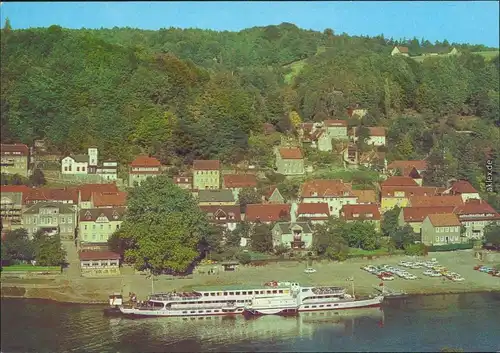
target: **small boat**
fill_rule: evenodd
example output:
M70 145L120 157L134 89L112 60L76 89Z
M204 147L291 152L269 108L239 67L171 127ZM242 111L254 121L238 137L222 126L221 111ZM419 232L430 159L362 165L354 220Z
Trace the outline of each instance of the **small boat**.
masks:
M258 315L275 315L292 316L297 314L299 305L298 300L296 294L295 297L285 298L257 298L253 299L251 303L245 307L245 314Z
M109 295L109 307L105 309L104 310L104 314L107 316L116 316L121 315L121 311L120 308L123 304L123 297L121 293L114 293L111 295Z

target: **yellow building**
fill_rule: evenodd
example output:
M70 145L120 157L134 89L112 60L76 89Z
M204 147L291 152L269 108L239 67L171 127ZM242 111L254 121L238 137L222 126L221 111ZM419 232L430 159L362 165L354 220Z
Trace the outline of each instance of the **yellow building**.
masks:
M17 174L24 177L28 177L29 149L27 145L21 144L1 144L0 149L0 162L1 172L7 174Z
M215 190L220 188L220 164L219 160L195 160L193 164L193 190L203 190L210 189Z
M123 221L123 217L125 213L125 207L119 208L97 208L81 210L79 216L79 231L78 235L80 246L83 248L93 247L95 245L105 245L113 233L119 229Z
M397 206L402 208L409 206L409 198L412 196L431 196L436 195L438 189L434 187L422 187L417 185L413 186L387 186L381 185L381 209L382 213L392 209Z

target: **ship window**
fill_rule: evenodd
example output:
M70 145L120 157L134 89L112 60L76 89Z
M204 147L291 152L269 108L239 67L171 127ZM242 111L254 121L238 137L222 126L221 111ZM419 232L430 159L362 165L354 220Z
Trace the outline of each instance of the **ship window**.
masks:
M310 307L315 308L318 306L315 305Z
M248 292L244 291L243 290L242 295L247 295L247 293Z
M272 292L273 294L277 294L277 290L273 290Z
M309 306L305 306L304 308L309 308Z
M215 293L210 293L210 296L215 296Z
M209 293L204 293L204 296L209 296Z
M203 310L199 310L198 313L203 313Z
M233 292L229 292L229 295L235 295L235 293Z
M181 312L184 314L185 314L188 312L186 311Z
M271 290L267 290L266 293L267 294L271 294Z
M338 306L338 304L334 304L334 306Z
M219 312L219 310L214 310L214 312Z
M223 295L226 296L228 295L228 292L224 292Z
M283 290L279 290L279 293L282 294L283 292Z
M307 292L309 290L307 289L302 289L302 292Z
M320 308L323 308L325 306L323 305L319 305Z
M190 311L190 313L195 313L195 311Z
M331 305L329 304L327 305L325 306L327 307L331 307Z
M210 310L205 311L208 313L209 313L213 312Z

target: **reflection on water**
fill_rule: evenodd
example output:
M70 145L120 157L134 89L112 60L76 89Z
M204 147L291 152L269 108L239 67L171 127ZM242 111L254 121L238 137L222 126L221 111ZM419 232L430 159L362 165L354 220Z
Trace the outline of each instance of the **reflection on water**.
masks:
M446 346L460 348L466 351L500 351L500 319L500 298L498 294L470 294L426 297L410 297L406 299L393 299L384 303L384 311L375 308L322 312L302 313L297 317L266 316L250 319L240 316L233 318L210 317L198 318L164 318L130 319L104 316L100 306L77 305L64 305L52 302L35 300L2 299L1 322L1 352L121 352L166 352L289 351L437 351Z

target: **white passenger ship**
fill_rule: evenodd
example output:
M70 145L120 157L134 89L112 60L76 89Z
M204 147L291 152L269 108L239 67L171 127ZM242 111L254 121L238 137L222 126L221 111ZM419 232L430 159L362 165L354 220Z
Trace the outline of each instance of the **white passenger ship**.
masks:
M176 293L177 292L152 294L146 302L129 306L120 306L121 314L136 316L175 316L179 317L198 316L231 315L246 313L254 315L269 315L273 314L288 315L304 311L316 311L346 309L380 306L383 296L359 300L352 295L347 294L345 289L337 287L302 287L297 283L272 281L260 287L238 288L228 288L216 290L210 290Z
M358 299L353 295L347 294L345 288L337 287L303 287L293 284L291 287L290 295L277 298L254 298L250 304L245 306L245 311L254 315L264 315L275 314L288 315L293 313L309 311L317 311L375 307L380 306L385 296L381 295L364 299Z

